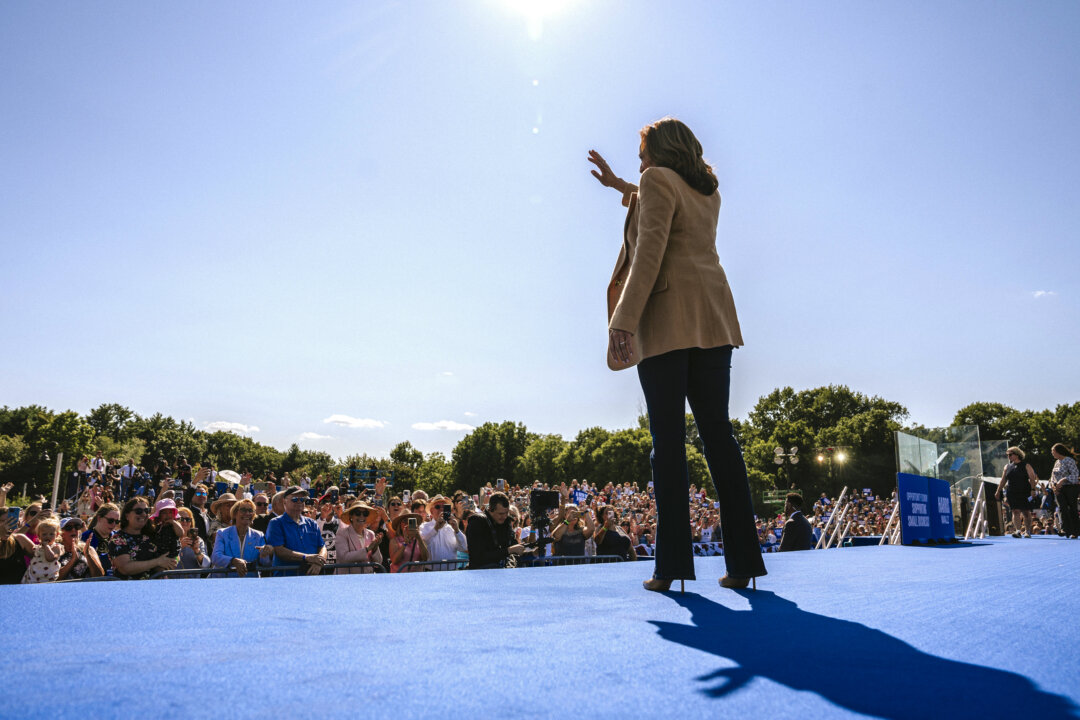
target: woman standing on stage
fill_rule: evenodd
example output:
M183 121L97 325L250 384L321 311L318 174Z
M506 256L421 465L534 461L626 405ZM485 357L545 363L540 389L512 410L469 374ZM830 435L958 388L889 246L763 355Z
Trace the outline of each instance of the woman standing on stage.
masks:
M1055 493L1061 515L1062 533L1070 539L1077 539L1080 534L1080 517L1078 513L1077 501L1080 494L1080 475L1073 451L1062 443L1056 443L1051 447L1051 452L1056 461L1051 476L1051 489Z
M766 574L754 527L754 516L745 466L728 414L732 350L743 342L731 291L715 248L717 219L721 202L717 178L703 158L701 145L687 126L674 118L666 118L642 128L640 147L640 188L617 177L599 154L591 150L589 160L599 168L591 173L605 186L619 190L628 209L622 248L608 290L609 343L608 366L615 371L636 365L649 416L653 445L651 460L657 510L655 575L643 584L647 590L667 591L673 580L694 579L685 448L685 405L689 399L719 499L727 573L719 582L725 587L745 588L752 578Z
M1009 463L1005 469L996 494L1000 502L1003 492L1012 512L1014 532L1013 537L1030 538L1032 530L1032 497L1037 481L1037 477L1032 467L1025 459L1025 453L1018 447L1008 447L1007 452ZM1020 533L1021 519L1023 523L1024 533Z

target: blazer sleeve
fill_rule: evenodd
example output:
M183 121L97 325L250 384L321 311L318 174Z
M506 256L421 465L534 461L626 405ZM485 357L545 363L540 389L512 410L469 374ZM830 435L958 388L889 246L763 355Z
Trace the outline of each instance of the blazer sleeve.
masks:
M229 554L230 550L230 544L227 533L227 529L223 529L218 531L216 539L213 546L212 557L212 562L213 566L221 568L228 567L231 561L235 555Z
M638 199L638 232L636 245L629 272L622 294L609 323L609 328L633 333L637 332L644 309L657 280L668 242L671 225L676 206L676 192L669 180L660 168L648 168L642 176Z
M795 537L794 536L797 531L794 521L790 519L785 522L780 545L779 552L791 551L796 549Z

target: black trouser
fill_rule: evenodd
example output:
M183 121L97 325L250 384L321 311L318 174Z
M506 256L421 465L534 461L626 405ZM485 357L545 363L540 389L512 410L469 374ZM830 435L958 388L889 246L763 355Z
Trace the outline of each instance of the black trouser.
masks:
M1067 536L1080 535L1080 518L1078 518L1078 496L1080 496L1080 484L1067 484L1057 493L1057 499L1060 507L1062 528L1063 533Z
M653 444L651 462L657 508L655 577L666 579L695 578L689 512L689 484L685 446L685 408L688 399L696 422L719 501L725 562L731 577L747 578L766 574L754 523L754 514L743 456L734 435L728 412L732 346L707 349L696 348L677 350L645 359L637 367L648 410Z

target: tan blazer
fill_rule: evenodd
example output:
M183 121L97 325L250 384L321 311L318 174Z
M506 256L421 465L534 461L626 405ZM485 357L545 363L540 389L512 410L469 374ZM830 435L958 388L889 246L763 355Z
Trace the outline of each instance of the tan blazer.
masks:
M743 341L731 291L715 248L717 219L721 202L719 191L706 197L688 185L676 171L653 166L642 173L640 189L631 185L624 196L624 204L629 207L624 228L624 241L608 289L608 327L634 334L634 361L623 366L608 355L608 366L614 370L625 369L646 358L683 348L712 348L726 345L741 346Z

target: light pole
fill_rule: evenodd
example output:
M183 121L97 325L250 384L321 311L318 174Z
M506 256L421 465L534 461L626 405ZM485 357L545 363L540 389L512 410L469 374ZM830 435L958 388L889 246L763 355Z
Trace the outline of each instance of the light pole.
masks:
M827 447L818 449L816 459L819 464L828 463L828 476L831 481L833 477L833 462L841 466L845 463L848 458L848 454L845 448L841 447Z
M792 446L786 454L781 446L774 448L774 462L778 467L778 480L781 471L785 466L798 464L799 460L797 446ZM789 485L791 480L789 471L788 476ZM779 488L779 481L776 486Z

